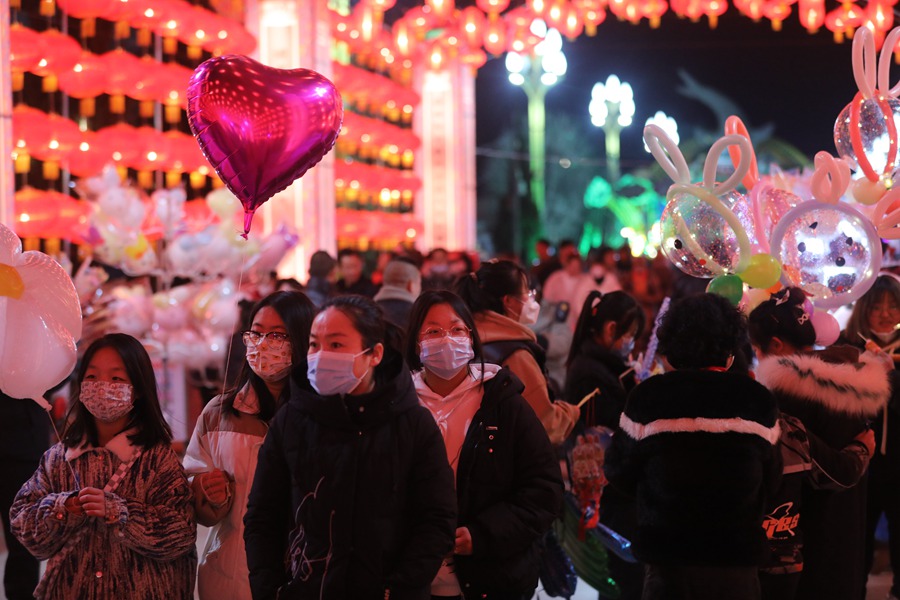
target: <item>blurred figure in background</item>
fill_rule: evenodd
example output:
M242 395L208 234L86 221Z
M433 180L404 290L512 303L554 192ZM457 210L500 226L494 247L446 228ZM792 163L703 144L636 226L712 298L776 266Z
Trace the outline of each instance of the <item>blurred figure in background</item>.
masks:
M384 270L382 287L373 299L383 309L386 320L397 326L405 332L408 325L410 311L422 288L421 275L416 266L406 259L394 259L388 263Z
M529 275L533 285L541 292L548 277L554 272L561 268L560 260L551 244L549 240L542 238L535 241L535 252L537 256L537 262L531 267Z
M454 277L451 272L449 255L446 249L438 247L431 250L428 254L422 267L423 285L423 289L450 289L453 285L454 281Z
M20 488L37 469L43 454L49 446L50 415L35 402L29 399L13 399L0 391L0 509L7 552L4 574L4 589L7 600L30 600L39 580L39 562L13 535L10 526L10 508Z
M314 252L310 259L309 276L304 292L317 308L325 304L334 294L334 285L337 275L337 263L333 257L324 250Z
M371 298L377 293L377 287L364 273L365 262L360 252L353 249L344 249L339 251L338 258L340 277L336 284L335 288L338 294L356 294Z

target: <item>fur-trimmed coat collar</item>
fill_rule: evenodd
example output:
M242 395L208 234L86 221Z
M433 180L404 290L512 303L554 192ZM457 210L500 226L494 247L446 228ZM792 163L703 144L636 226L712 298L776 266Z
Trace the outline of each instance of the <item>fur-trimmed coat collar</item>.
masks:
M858 362L837 363L827 362L815 354L796 354L784 356L769 356L761 360L756 370L757 380L778 395L788 395L800 401L819 405L829 412L855 417L869 418L875 416L886 404L892 393L887 375L879 363L869 362L863 354Z

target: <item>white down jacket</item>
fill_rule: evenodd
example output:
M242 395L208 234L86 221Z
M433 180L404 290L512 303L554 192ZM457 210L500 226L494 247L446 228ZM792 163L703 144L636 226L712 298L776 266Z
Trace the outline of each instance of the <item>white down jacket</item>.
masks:
M200 561L198 571L198 590L200 600L251 600L248 569L243 539L243 518L246 511L248 497L256 467L258 453L269 426L257 417L259 406L255 393L248 384L239 392L233 405L239 414L223 409L222 396L217 396L204 409L196 425L184 458L184 468L189 477L216 469L224 471L232 480L230 497L223 507L215 507L208 503L202 493L196 494L197 522L211 527Z

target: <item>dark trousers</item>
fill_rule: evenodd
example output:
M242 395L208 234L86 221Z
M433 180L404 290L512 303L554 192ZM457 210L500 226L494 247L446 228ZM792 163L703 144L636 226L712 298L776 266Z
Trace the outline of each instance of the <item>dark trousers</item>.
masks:
M760 573L759 577L761 586L761 594L762 600L792 600L795 598L802 572L797 573L779 574L774 574Z
M884 513L888 526L888 545L891 568L893 572L893 584L891 590L896 596L900 590L900 482L888 480L880 471L872 470L869 474L867 494L867 504L865 540L866 561L865 566L867 574L872 570L874 559L875 534L881 514Z
M676 566L647 565L642 600L760 600L761 596L757 566L739 567Z
M3 458L0 468L0 512L8 554L5 566L4 581L5 594L8 600L31 600L39 579L39 563L18 541L11 533L10 528L9 512L15 496L21 487L34 473L38 466L38 461L28 461Z

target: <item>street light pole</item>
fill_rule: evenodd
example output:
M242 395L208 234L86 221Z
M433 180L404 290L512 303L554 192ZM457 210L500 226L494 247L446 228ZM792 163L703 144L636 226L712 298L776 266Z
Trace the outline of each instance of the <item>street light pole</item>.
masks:
M562 51L562 38L556 29L547 29L545 22L536 19L531 26L532 32L544 38L529 56L513 52L507 53L506 64L510 81L524 90L528 100L529 156L530 171L529 191L537 212L539 221L539 229L543 227L546 215L545 188L546 161L545 156L545 135L546 127L545 98L549 88L561 79L565 74L567 67L565 56Z
M610 184L614 186L621 176L620 167L620 135L623 128L630 125L635 113L635 106L632 87L628 83L620 81L616 75L610 75L605 83L596 83L592 90L592 97L589 107L592 123L604 131L607 166L607 175Z

